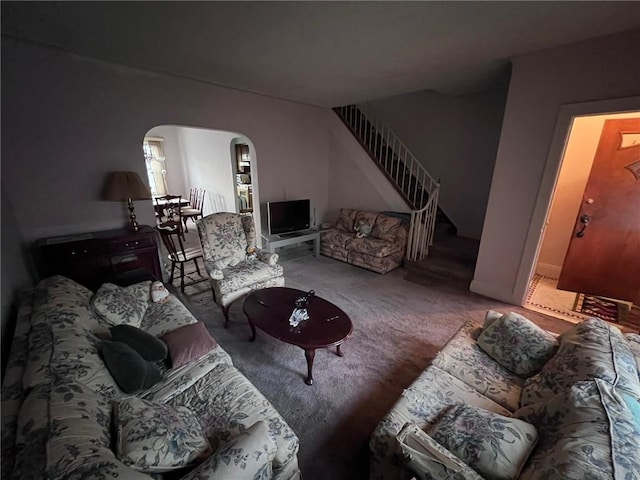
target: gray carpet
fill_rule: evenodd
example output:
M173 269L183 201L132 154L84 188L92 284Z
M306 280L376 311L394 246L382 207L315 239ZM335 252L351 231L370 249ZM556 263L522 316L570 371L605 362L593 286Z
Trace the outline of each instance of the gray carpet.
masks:
M353 323L353 334L342 346L344 357L339 357L329 350L318 350L315 357L313 387L305 384L306 365L303 350L274 339L260 331L254 344L248 341L250 330L238 301L230 309L230 329L224 329L222 312L213 302L207 282L188 287L186 298L196 316L205 323L212 335L231 356L235 365L272 403L300 438L299 461L305 480L324 479L367 479L369 461L368 440L373 430L407 386L417 377L439 350L468 318L481 323L487 309L519 312L549 330L559 332L569 328L571 324L470 293L465 285L456 282L446 283L410 275L403 268L381 275L328 258L308 256L284 263L286 286L305 290L314 289L316 294L336 304L349 315Z

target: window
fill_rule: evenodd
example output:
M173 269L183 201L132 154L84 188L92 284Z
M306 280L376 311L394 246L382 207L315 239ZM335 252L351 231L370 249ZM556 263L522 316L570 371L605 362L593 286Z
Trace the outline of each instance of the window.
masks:
M166 195L168 190L166 180L166 169L164 151L164 139L160 137L145 137L143 143L143 150L150 187L152 195Z

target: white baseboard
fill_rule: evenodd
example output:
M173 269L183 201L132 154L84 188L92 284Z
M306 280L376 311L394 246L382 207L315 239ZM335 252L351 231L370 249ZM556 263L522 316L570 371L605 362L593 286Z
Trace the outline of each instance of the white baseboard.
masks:
M561 271L562 267L560 266L539 262L536 267L536 273L543 276L556 279L559 278Z
M496 286L485 284L474 279L470 285L470 291L487 297L505 302L510 304L514 304L513 300L510 296L511 292L506 292L502 289L496 288Z

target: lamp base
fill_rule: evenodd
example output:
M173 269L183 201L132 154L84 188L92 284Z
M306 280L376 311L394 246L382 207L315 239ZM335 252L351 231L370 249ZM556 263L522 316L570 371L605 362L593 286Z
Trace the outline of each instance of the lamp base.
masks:
M132 230L137 232L140 229L136 220L136 216L134 212L134 207L133 202L131 198L128 198L128 208L130 213L129 217Z

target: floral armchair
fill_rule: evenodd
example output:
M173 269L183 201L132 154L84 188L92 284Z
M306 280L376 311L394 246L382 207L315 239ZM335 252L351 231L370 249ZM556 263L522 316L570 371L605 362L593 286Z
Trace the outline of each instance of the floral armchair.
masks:
M277 262L279 256L256 247L256 235L253 217L225 212L210 214L196 222L200 240L203 249L205 265L212 287L214 300L222 309L225 319L225 327L228 327L229 320L228 313L231 304L249 292L263 288L284 286L283 268Z

